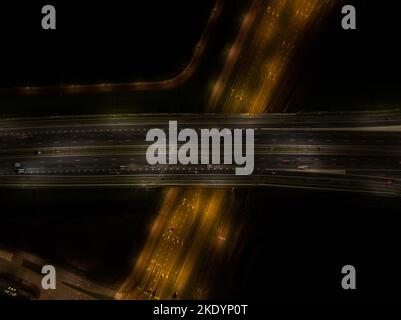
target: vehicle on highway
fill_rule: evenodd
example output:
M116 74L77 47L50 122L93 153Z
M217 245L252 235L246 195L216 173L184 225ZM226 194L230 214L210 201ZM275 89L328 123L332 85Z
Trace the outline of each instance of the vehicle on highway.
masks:
M385 182L386 185L393 185L394 181L395 180L389 179L388 178Z
M38 150L35 150L34 152L34 156L38 156L42 155L42 151Z

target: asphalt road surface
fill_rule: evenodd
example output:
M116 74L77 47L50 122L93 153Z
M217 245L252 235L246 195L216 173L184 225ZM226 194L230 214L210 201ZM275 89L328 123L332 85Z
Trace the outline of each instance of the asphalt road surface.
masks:
M337 114L300 114L251 116L191 115L159 115L110 117L33 119L1 121L0 126L0 185L5 186L42 187L53 186L177 186L184 185L215 186L271 186L334 189L398 195L401 162L401 113L395 110L385 112ZM193 128L197 130L204 128L255 128L255 169L251 176L234 176L235 165L148 165L145 156L147 148L151 143L145 141L146 133L152 128L162 128L167 131L169 120L178 120L179 128ZM15 163L20 163L25 172L18 174Z

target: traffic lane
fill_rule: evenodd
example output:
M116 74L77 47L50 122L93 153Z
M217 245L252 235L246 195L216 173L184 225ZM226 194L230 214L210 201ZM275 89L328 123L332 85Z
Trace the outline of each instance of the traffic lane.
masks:
M205 174L224 174L231 175L235 174L235 168L240 167L234 164L208 165L156 165L152 166L147 163L145 152L136 154L75 156L34 157L18 159L18 162L13 159L6 159L0 160L0 174L7 175L18 175L18 168L24 169L23 174L36 175L111 175L160 174L184 173ZM382 172L386 170L395 172L401 170L401 154L393 156L389 155L368 155L364 156L348 155L293 154L280 154L256 153L254 160L254 174L264 170L310 170L314 169L351 170L366 170Z
M389 184L387 179L383 177L359 175L341 174L332 174L300 172L292 172L290 171L274 173L270 171L266 174L254 175L245 178L240 176L217 174L203 175L189 174L191 173L181 174L149 175L123 175L117 176L113 175L95 176L62 176L56 175L40 176L36 175L16 176L0 176L0 185L3 187L9 187L13 188L20 187L28 188L53 187L108 187L143 187L147 188L154 187L179 186L198 186L208 188L222 187L223 188L230 188L235 186L242 187L274 187L308 189L337 190L337 191L356 192L397 196L401 196L401 186L398 179Z
M192 244L192 234L197 228L200 216L204 214L204 209L200 195L206 191L195 188L185 191L176 188L169 191L162 207L160 214L152 228L146 247L139 258L134 271L121 290L121 295L128 299L133 298L150 298L157 299L165 295L166 290L171 292L167 294L168 298L172 298L177 277L183 263L185 256L184 252L188 252ZM174 203L178 194L182 195L176 205Z
M185 256L182 251L187 251L192 243L191 238L193 233L197 228L199 224L199 215L203 214L199 209L198 203L193 199L196 199L196 190L194 197L189 194L184 197L175 209L167 214L168 218L158 244L154 249L152 253L142 281L137 285L141 289L141 293L146 295L150 293L156 298L164 295L166 290L170 291L174 284L178 273L181 269L185 260ZM168 299L172 297L173 293L169 292Z
M300 40L305 38L305 34L311 31L310 26L317 23L316 18L321 20L330 5L327 1L323 3L310 0L307 4L295 2L274 1L263 3L264 7L259 13L253 37L249 38L247 45L248 49L240 57L237 64L237 72L232 77L226 93L226 98L223 104L223 111L263 113L270 107L273 95L279 82L283 77L290 61L297 49ZM263 70L263 78L259 70Z
M401 124L401 111L397 109L380 112L358 112L336 113L332 112L285 114L268 114L252 115L242 114L238 115L228 114L168 114L164 115L156 114L126 115L116 116L64 117L43 118L18 120L14 119L0 121L0 134L4 131L43 130L54 128L54 129L69 130L82 127L95 128L111 126L121 127L122 126L149 126L160 125L174 119L182 123L189 125L207 125L208 123L212 125L231 125L251 123L259 125L265 125L275 127L291 126L298 127L321 127L326 125L330 127L340 127L366 125L374 126L385 125Z
M0 152L4 153L8 150L30 148L37 150L50 147L99 146L115 145L150 144L150 142L146 142L146 133L154 127L128 127L114 128L101 128L82 128L74 130L54 130L34 131L30 133L23 132L4 134L0 135ZM282 131L266 130L262 127L255 127L252 123L245 126L230 127L229 129L255 129L255 144L280 145L316 145L320 144L333 145L386 146L401 146L401 132L394 132L390 133L380 132L330 132L314 131L310 132L300 131ZM161 126L160 128L168 132L168 126ZM201 128L193 127L200 134ZM185 128L180 124L179 130ZM218 130L223 129L223 127L217 127Z

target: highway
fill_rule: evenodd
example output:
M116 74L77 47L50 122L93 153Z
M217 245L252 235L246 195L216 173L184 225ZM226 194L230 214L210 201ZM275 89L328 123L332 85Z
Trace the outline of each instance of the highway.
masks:
M232 206L234 194L229 190L236 186L318 189L396 196L401 194L399 177L401 156L400 148L401 114L399 110L372 113L264 114L283 111L291 89L294 62L307 36L319 27L335 2L323 0L275 0L269 1L253 0L239 27L239 31L222 69L211 89L209 103L205 107L206 115L152 115L6 120L0 122L0 183L4 188L105 186L148 187L173 186L164 190L162 203L142 251L133 263L133 270L116 295L116 299L202 299L210 296L209 290L221 261L241 237L241 226L236 224L235 216L239 209ZM255 128L255 172L250 176L234 176L232 166L148 166L144 159L146 131L152 128L167 128L168 120L177 120L182 128ZM15 165L18 161L26 169L25 173L18 175ZM162 84L151 89L171 88ZM101 90L112 90L107 85ZM29 87L24 92L33 92ZM176 186L191 186L185 189Z
M201 60L204 54L209 37L212 33L222 11L224 0L217 0L212 9L208 20L201 36L195 45L191 58L188 64L173 77L161 80L149 81L139 81L115 83L115 82L94 83L90 84L68 84L44 86L21 86L5 88L0 88L0 95L16 95L31 96L38 95L59 94L68 95L72 94L97 93L126 92L165 90L170 90L183 84L191 78L198 68Z
M401 113L397 110L378 113L320 114L254 115L136 115L109 118L99 117L48 119L5 120L0 123L0 185L7 187L135 186L146 187L169 186L211 186L216 187L239 186L268 186L327 189L398 195L401 166L401 125ZM148 165L146 159L146 149L151 144L145 141L146 133L152 128L164 128L167 132L168 120L178 120L179 128L193 128L198 131L202 128L253 128L255 132L255 170L251 176L234 176L235 165ZM19 162L26 172L19 175L15 166Z
M240 209L232 206L234 195L227 187L236 185L288 187L363 192L399 196L399 182L397 178L399 165L398 150L399 114L390 112L371 114L363 113L347 115L342 114L286 115L261 115L270 112L281 112L286 109L296 78L296 67L302 64L298 56L308 39L318 32L335 5L335 1L325 0L273 0L269 1L255 0L250 2L249 10L242 17L237 36L227 53L224 66L219 74L213 78L209 99L204 111L210 113L222 113L220 120L232 117L232 113L255 114L248 124L254 127L257 140L255 154L256 169L253 175L245 178L223 173L229 168L213 168L213 172L207 173L182 172L178 175L162 173L155 175L153 180L157 186L175 176L181 185L189 184L207 187L225 186L225 189L205 188L167 188L162 204L142 252L136 261L131 274L120 289L116 299L204 299L212 296L211 289L216 284L222 258L234 263L236 243L240 241L243 230L235 218ZM232 125L239 125L238 117ZM260 278L267 276L259 273ZM259 127L257 121L263 122Z

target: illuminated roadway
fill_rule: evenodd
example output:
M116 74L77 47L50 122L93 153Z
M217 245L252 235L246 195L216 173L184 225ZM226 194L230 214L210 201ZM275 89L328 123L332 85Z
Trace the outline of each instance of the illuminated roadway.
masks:
M274 0L268 1L254 0L243 20L237 38L229 52L223 69L214 85L206 111L211 112L238 113L259 113L279 111L276 101L280 86L285 87L288 93L289 81L285 76L289 71L290 62L296 55L300 47L312 30L322 22L335 3L335 1L325 0Z
M179 186L183 185L200 186L268 186L333 189L398 195L400 191L398 179L401 175L401 125L401 113L395 110L381 113L319 114L300 114L252 116L240 115L221 116L217 115L169 115L81 118L4 121L0 122L0 185L15 187L80 186ZM147 131L153 128L162 128L167 132L168 120L178 120L179 128L230 128L255 128L255 170L251 176L234 176L235 165L148 165L146 161L146 149L151 143L145 141ZM20 163L25 172L21 174L17 173L16 163Z
M182 116L171 115L147 122L141 116L136 119L88 119L60 121L56 129L56 120L50 119L46 128L20 128L18 124L3 123L1 128L9 127L9 132L14 131L15 141L12 135L1 136L2 163L0 167L4 174L0 179L4 186L75 186L79 185L102 186L147 186L180 185L226 187L221 189L195 187L166 189L156 220L150 231L144 248L134 263L133 271L123 284L115 298L122 299L174 298L177 291L177 298L209 298L209 285L213 283L213 270L217 270L221 260L239 238L241 226L235 224L235 209L230 206L233 195L227 187L241 185L309 188L365 192L399 196L399 151L400 113L394 112L369 114L291 115L278 115L243 117L227 115L233 113L257 114L284 110L289 97L295 57L311 31L317 30L334 3L328 0L253 0L239 30L239 34L227 56L226 63L211 90L211 95L205 111L212 113L222 112L226 115L197 117L195 121L185 121ZM145 132L150 128L166 126L169 120L178 120L183 127L227 127L256 128L255 170L253 176L237 177L233 175L232 167L147 167L144 161L143 144ZM35 168L22 175L17 175L13 166L16 160ZM22 130L30 131L21 142ZM33 156L34 150L41 150L44 154Z
M158 215L142 251L135 263L132 272L121 287L116 299L169 299L173 298L192 299L202 299L213 297L212 288L218 281L217 276L222 259L235 263L236 254L233 250L241 239L241 225L235 218L239 208L233 208L235 194L228 189L200 188L168 188L163 198ZM336 1L324 0L253 0L244 16L236 38L227 55L224 67L211 85L210 97L204 111L211 113L241 113L254 114L272 112L282 112L288 103L293 85L296 79L294 67L297 55L310 37L319 30ZM341 171L334 171L305 172L318 163L299 166L294 163L294 159L287 159L290 155L288 150L281 151L285 159L274 159L274 170L269 172L264 159L258 159L257 165L262 164L249 179L255 179L252 183L281 185L294 186L301 175L302 187L336 188L342 185L342 190L354 189L398 194L396 189L397 182L391 180L377 182L371 177L367 181L361 182L365 177L352 178ZM316 134L306 140L321 139L316 131L332 129L338 124L351 127L362 124L363 116L359 115L348 123L342 116L331 115L319 125L315 123L317 130L310 125L312 118L301 117L296 119L285 116L275 124L266 123L265 132L274 130L294 134L300 131ZM280 138L262 134L263 143L269 145L273 142L283 143L284 148L293 140L301 145L303 137L282 137L285 141L278 142ZM204 181L204 186L213 186L220 185L216 174ZM176 230L185 230L175 242L169 235L174 234ZM229 174L231 186L235 179L242 179ZM283 165L289 169L275 170ZM376 125L383 125L376 117ZM185 174L181 174L180 180L184 181ZM175 230L171 231L171 224L175 225ZM287 130L294 127L298 130ZM382 119L386 125L387 119ZM298 150L300 154L306 151ZM338 161L333 159L329 163Z
M217 0L212 9L208 20L201 36L195 46L190 60L186 67L173 77L168 79L157 81L140 81L117 83L108 82L104 83L84 84L72 84L48 86L23 86L7 88L0 88L0 94L13 94L30 96L31 95L64 94L102 93L113 92L124 92L166 90L170 90L183 84L190 79L197 69L204 54L209 37L212 33L223 8L224 0Z

